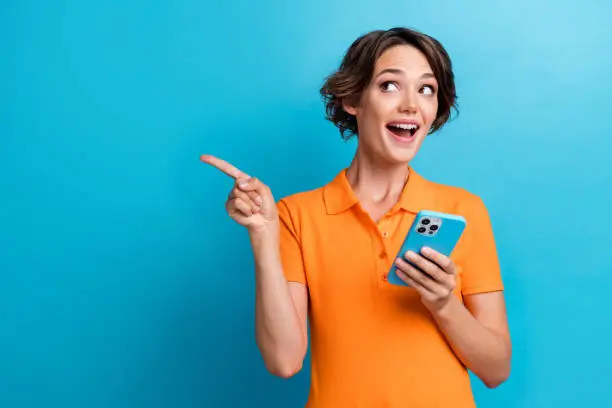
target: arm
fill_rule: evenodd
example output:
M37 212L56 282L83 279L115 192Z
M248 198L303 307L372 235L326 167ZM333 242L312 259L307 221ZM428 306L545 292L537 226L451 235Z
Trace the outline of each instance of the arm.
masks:
M511 344L507 321L503 291L469 295L464 298L465 307L456 296L451 297L445 307L433 314L438 326L445 336L455 353L467 368L479 377L487 387L492 388L497 387L509 377L511 361Z
M465 214L468 221L462 245L463 247L461 288L457 288L457 268L450 258L428 248L424 248L420 254L409 253L405 256L417 265L426 275L402 260L398 261L402 268L407 282L411 282L420 295L422 301L431 313L454 352L464 365L480 378L484 384L490 388L498 386L509 377L511 361L511 344L506 314L503 286L492 227L488 211L482 200L476 196L469 196L462 204L461 212ZM462 293L464 304L453 293L457 289Z
M448 257L428 248L424 248L421 256L410 251L404 256L421 269L415 268L401 258L396 260L400 277L419 292L423 303L431 313L455 353L465 366L477 375L488 388L497 387L508 378L510 371L511 349L503 292L499 291L469 295L465 296L465 306L453 293L456 286L456 266Z
M307 351L307 320L308 296L306 286L300 283L287 281L283 272L279 248L279 232L277 224L274 228L250 232L250 236L255 260L256 276L256 335L257 343L267 368L272 374L285 378L292 376L300 370Z
M220 170L234 179L235 184L226 201L226 209L231 218L248 230L254 255L256 274L256 340L266 366L271 373L286 378L300 371L307 349L307 317L308 301L306 285L294 282L288 283L283 270L280 245L279 214L270 188L256 178L251 177L226 161L210 155L202 155L201 160ZM292 255L288 257L294 259L300 257ZM290 266L290 272L295 272Z

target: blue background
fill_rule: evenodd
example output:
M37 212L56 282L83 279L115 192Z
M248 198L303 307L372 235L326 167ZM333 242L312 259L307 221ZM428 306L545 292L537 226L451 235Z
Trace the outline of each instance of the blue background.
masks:
M256 348L253 330L254 281L247 233L226 216L223 205L232 181L198 161L201 153L211 153L226 159L270 185L277 198L326 183L352 158L355 142L343 143L334 127L324 120L318 88L353 40L368 30L406 24L441 39L454 60L461 114L440 133L429 138L413 164L428 179L465 187L483 197L491 212L502 263L515 353L511 379L498 389L488 390L475 380L476 399L483 407L594 407L609 404L612 269L610 265L612 120L610 114L612 50L609 2L527 1L466 2L444 1L215 1L29 1L3 1L0 10L0 407L208 407L301 406L308 392L309 368L287 381L268 376Z

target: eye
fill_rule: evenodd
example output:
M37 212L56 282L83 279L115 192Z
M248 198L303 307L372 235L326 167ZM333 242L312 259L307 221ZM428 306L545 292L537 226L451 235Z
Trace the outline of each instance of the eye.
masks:
M380 87L383 92L393 92L398 90L397 84L395 82L389 81L385 81L387 82L383 82Z
M421 88L421 92L426 95L433 95L435 92L435 90L433 86L429 85L425 85Z

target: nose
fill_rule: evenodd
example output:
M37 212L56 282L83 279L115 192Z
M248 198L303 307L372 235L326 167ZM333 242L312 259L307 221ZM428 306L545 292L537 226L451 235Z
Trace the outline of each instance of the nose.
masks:
M409 90L404 95L404 97L402 101L401 108L402 112L416 112L417 108L417 99L415 94Z

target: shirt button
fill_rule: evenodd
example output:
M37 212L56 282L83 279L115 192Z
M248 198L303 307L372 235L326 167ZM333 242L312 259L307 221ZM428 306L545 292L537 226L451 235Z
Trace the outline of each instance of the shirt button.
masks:
M387 281L388 280L387 275L383 275L382 278L383 281Z
M385 238L389 237L388 236L388 232L386 231L382 233L382 236Z

